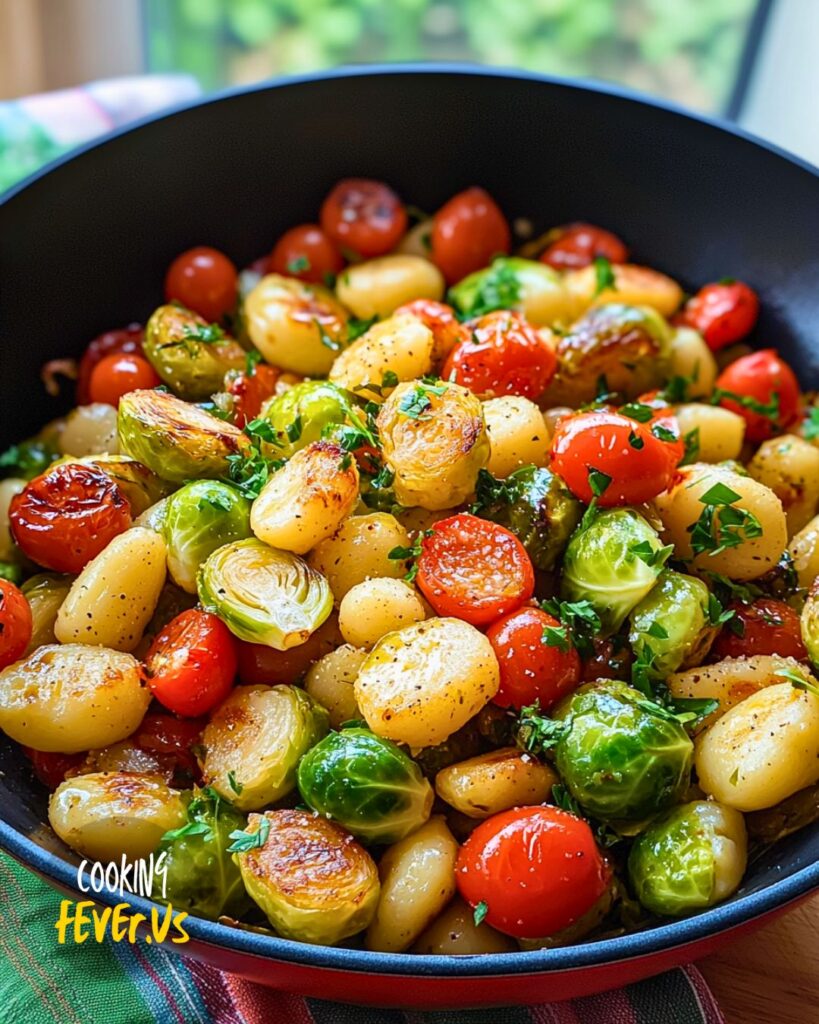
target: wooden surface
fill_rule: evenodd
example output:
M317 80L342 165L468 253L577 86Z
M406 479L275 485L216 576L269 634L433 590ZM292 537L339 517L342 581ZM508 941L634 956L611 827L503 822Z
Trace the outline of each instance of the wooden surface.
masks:
M697 965L707 980L723 1011L727 1024L817 1024L819 1020L819 895L765 928L726 946L724 950L701 961Z

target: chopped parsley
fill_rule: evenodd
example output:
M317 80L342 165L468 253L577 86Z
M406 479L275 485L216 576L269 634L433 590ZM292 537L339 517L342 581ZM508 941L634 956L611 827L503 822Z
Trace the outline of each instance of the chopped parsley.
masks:
M552 626L545 626L542 633L542 641L545 645L556 648L563 653L567 653L570 649L570 642L568 633L568 629L564 624L556 627Z
M382 376L380 384L369 382L354 386L352 390L355 392L371 392L381 396L385 390L395 388L399 382L399 378L393 370L386 370Z
M709 624L713 626L720 626L735 620L742 625L741 620L737 619L735 611L730 609L726 610L717 596L713 593L709 593L707 611Z
M804 419L802 427L802 432L805 439L812 440L819 438L819 406L813 406L810 410L808 416Z
M789 681L797 689L805 691L819 698L819 686L811 679L794 670L786 668L775 670L775 675Z
M628 441L629 445L636 450L641 450L645 445L644 439L639 436L632 430L629 434Z
M187 342L198 342L206 344L214 344L219 342L225 340L225 333L219 325L215 323L209 324L196 324L192 326L186 323L183 328L182 343Z
M370 318L364 318L350 317L347 324L348 332L347 342L351 343L361 336L375 324L378 320L378 316L374 315Z
M395 560L412 561L404 578L408 582L413 582L417 575L419 567L418 561L423 551L423 545L424 539L432 535L433 531L430 529L418 534L410 547L402 546L398 546L390 550L387 557L391 560Z
M762 535L762 525L754 514L744 509L736 507L734 503L740 500L741 496L722 482L717 482L698 498L704 507L698 519L687 528L691 536L691 547L695 555L706 553L714 555Z
M229 770L227 774L228 782L232 791L237 795L241 795L245 786L237 780L233 770Z
M661 441L668 443L674 443L679 439L677 434L675 433L667 427L659 423L654 423L651 428L651 434Z
M612 477L605 473L592 467L588 467L588 480L591 491L594 497L598 498L604 494L612 481Z
M658 621L653 620L646 631L647 634L657 639L668 639L669 635L666 629Z
M700 428L696 427L685 433L683 437L684 445L684 453L679 465L687 465L697 461L700 450Z
M259 351L254 349L247 352L245 358L245 375L251 377L255 375L257 365L264 359Z
M319 333L321 344L332 351L337 353L341 351L342 346L341 342L328 333L321 322L315 317L313 321Z
M652 567L660 566L664 565L674 550L672 545L668 545L658 548L654 548L650 542L646 540L633 545L629 549L630 554L634 555L644 562L647 566Z
M488 508L498 503L512 505L516 503L521 495L523 485L521 481L512 477L505 479L494 478L488 470L481 468L478 473L475 489L476 500L469 509L470 513L474 515L479 515Z
M653 418L655 411L650 405L638 402L631 402L625 404L618 409L619 413L640 423L647 423Z
M231 480L245 497L253 499L258 496L271 474L283 466L286 460L282 459L270 459L263 453L262 446L265 443L275 447L281 447L275 430L269 422L262 418L256 418L245 426L243 433L250 438L251 444L249 451L245 453L240 452L228 456L229 476Z
M200 834L206 836L209 840L213 835L212 828L204 821L197 820L191 821L182 826L164 833L160 840L163 842L170 842L180 838Z
M486 917L489 909L487 902L482 900L474 907L473 914L473 920L476 927L482 923Z
M450 301L459 309L464 319L478 317L494 311L514 308L519 304L522 297L521 284L517 274L506 258L498 257L493 262L491 266L481 277L478 287L472 296L467 309L458 303L457 293L450 292Z
M742 407L769 420L774 424L778 423L780 412L780 396L778 392L774 392L767 403L763 403L752 396L742 395L731 391L716 387L711 396L710 401L711 405L718 405L724 399L735 402Z
M559 720L553 719L541 714L539 702L522 708L519 717L516 737L518 745L527 752L534 753L541 753L553 747L572 730L572 719Z
M607 290L617 290L615 275L610 261L601 255L594 258L594 265L596 281L594 296L595 298Z
M575 602L562 601L553 598L541 601L541 609L559 621L566 637L583 657L590 657L594 652L593 638L602 630L602 621L592 605L587 599ZM545 627L543 643L561 648L558 635L554 627ZM546 637L546 630L551 628L556 632L552 635L555 642L550 644Z
M424 420L429 418L427 414L432 404L430 395L441 396L446 390L447 384L436 384L423 381L418 383L402 397L399 403L399 412L409 418L417 420Z
M301 414L298 414L292 422L287 424L285 432L288 439L292 444L296 442L301 438L303 426Z
M557 783L552 786L552 798L556 806L568 812L582 817L582 813L578 803L572 796L568 789L564 784Z
M675 375L670 378L663 389L659 393L659 397L672 404L680 404L689 401L691 386L696 383L699 377L699 366L697 363L691 375Z
M253 849L264 847L270 832L270 820L266 817L261 817L258 831L253 833L235 829L228 837L234 841L227 849L227 853L242 852L247 852Z
M286 267L288 274L297 274L311 269L311 265L310 261L306 255L302 254L287 262Z

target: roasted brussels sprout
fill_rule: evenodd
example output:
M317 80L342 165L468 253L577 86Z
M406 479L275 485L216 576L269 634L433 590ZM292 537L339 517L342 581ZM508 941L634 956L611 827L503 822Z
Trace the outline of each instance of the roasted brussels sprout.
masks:
M434 796L432 788L415 763L396 745L363 728L347 728L327 736L307 753L299 765L298 783L301 796L311 808L326 817L337 821L358 838L368 843L393 843L414 831L429 818Z
M542 570L552 570L567 544L571 535L580 522L583 506L568 490L559 478L547 469L533 466L525 466L513 472L504 480L497 480L484 470L479 471L476 487L476 505L472 511L476 514L504 526L517 536L526 549L535 567Z
M127 455L114 455L102 454L64 460L98 467L112 479L130 503L133 515L137 517L146 511L165 497L171 492L172 486L142 463Z
M245 837L237 836L234 846L237 861L248 893L263 911L278 934L287 939L331 946L365 929L375 916L380 892L378 870L370 855L339 826L315 815L298 810L278 810L250 816Z
M187 484L172 495L168 502L162 532L166 543L168 570L173 581L189 593L197 593L196 577L199 567L214 550L230 542L250 537L250 502L235 488L223 482L208 480L198 480Z
M197 314L176 305L162 305L154 312L146 324L143 348L145 355L163 382L182 398L192 402L205 400L221 389L226 371L244 366L245 356L243 348L214 324L210 324Z
M284 393L270 400L263 409L262 415L272 426L276 434L275 450L278 457L289 457L298 450L320 439L325 428L333 424L344 424L352 410L352 403L348 394L330 381L302 381Z
M594 399L605 380L605 390L630 399L660 385L665 379L671 344L671 331L666 321L657 311L647 306L634 306L612 303L591 308L557 343L558 371L548 389L544 400L548 406L567 405L575 408Z
M694 745L682 725L672 716L647 700L639 691L619 681L604 680L582 686L556 708L552 717L566 723L566 730L555 746L556 768L571 794L588 813L605 821L640 822L680 800L689 785Z
M628 874L633 889L643 907L656 914L679 916L714 905L732 894L738 888L747 864L747 841L745 823L740 812L712 801L694 801L674 808L650 825L634 842L628 860Z
M164 835L160 849L166 856L166 883L164 889L158 875L155 881L154 898L166 901L178 909L215 920L222 915L239 916L247 910L250 904L239 870L227 849L231 844L230 833L243 829L246 823L245 817L210 788L193 791L187 802L187 823Z
M691 576L664 569L653 588L632 611L629 641L638 660L650 665L650 672L658 678L663 679L687 663L699 664L716 631L708 619L709 591L703 582Z
M541 327L558 322L569 322L583 310L585 304L565 289L560 276L555 270L540 262L517 257L502 256L495 259L491 266L469 275L449 290L448 299L463 316L474 317L495 309L519 309L530 322Z
M809 657L814 666L819 667L819 588L814 581L801 613L801 635Z
M203 777L219 794L243 810L259 809L287 795L296 785L296 771L300 758L326 734L329 727L328 712L299 687L284 685L270 687L238 686L213 714L202 735L202 744L204 748Z
M154 471L164 480L180 483L196 478L227 478L230 465L229 456L249 452L250 440L235 427L212 416L206 412L167 393L156 390L135 390L122 397L119 404L118 429L121 450Z
M32 620L32 633L30 642L25 652L26 656L43 645L55 643L54 627L59 609L69 592L73 580L71 576L43 573L30 577L21 588L31 610Z
M465 388L453 383L429 383L416 381L400 384L383 404L377 420L386 464L394 474L395 499L404 506L419 506L431 510L448 509L464 501L474 490L478 471L486 465L489 457L489 444L481 404L478 398Z
M632 509L619 508L599 512L589 524L580 528L572 535L564 555L562 585L562 596L569 601L589 600L599 616L607 635L618 630L631 610L646 596L655 584L663 565L663 546L658 535L643 517Z
M221 617L236 636L249 642L266 645L283 651L303 643L329 616L333 607L333 596L326 579L296 555L269 547L261 541L251 538L225 545L212 553L200 568L198 576L198 594L203 607Z
M343 307L329 290L319 285L307 284L299 280L270 273L262 278L246 296L243 306L244 326L251 341L269 363L286 371L313 377L326 375L347 338L347 316Z

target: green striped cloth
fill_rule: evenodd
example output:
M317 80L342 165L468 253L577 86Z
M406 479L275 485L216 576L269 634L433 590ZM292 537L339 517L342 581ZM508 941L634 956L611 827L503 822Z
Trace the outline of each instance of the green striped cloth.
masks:
M723 1018L697 969L682 969L603 995L536 1007L419 1013L354 1007L276 992L151 945L87 941L80 947L70 942L57 944L55 926L62 896L4 855L0 855L0 891L3 895L0 923L0 1024L308 1024L721 1024Z

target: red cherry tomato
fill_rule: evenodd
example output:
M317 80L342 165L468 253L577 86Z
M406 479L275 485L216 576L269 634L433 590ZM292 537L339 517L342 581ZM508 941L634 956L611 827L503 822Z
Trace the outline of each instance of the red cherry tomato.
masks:
M119 353L130 353L141 355L144 332L141 325L134 323L125 328L113 330L102 334L89 343L79 363L76 390L76 400L78 405L88 404L91 400L90 391L90 382L92 373L97 364L106 356Z
M435 214L431 236L432 258L449 284L455 283L474 271L486 267L495 255L509 253L511 245L511 235L508 223L500 209L488 193L482 188L472 187L454 196Z
M89 397L91 402L104 403L116 407L121 397L131 391L138 389L150 389L159 385L162 381L146 358L135 354L120 353L106 356L94 367L89 384Z
M641 423L622 414L604 410L579 413L558 422L552 442L552 468L564 481L575 496L587 504L596 496L601 508L646 502L668 488L672 482L681 453L679 441L680 431L675 418L666 414L659 419ZM605 477L595 477L595 471ZM667 436L671 439L670 443L663 440ZM600 493L595 494L594 483Z
M470 337L469 330L458 320L453 308L447 304L427 299L418 299L397 308L393 315L406 314L414 316L425 324L433 334L435 345L435 359L445 359L458 342Z
M729 606L735 613L734 618L724 625L711 649L710 655L715 660L731 657L748 657L756 655L778 655L804 661L808 656L802 639L799 614L785 602L771 598L761 598L750 604L734 603Z
M211 613L191 608L175 617L155 638L145 658L145 665L149 688L156 699L171 711L187 717L197 717L205 714L224 700L232 688L237 669L237 655L233 635L219 618Z
M321 227L330 240L340 247L366 258L385 254L396 246L407 229L408 220L405 208L396 194L385 184L374 180L359 178L350 178L338 182L323 202L320 214Z
M316 660L339 646L343 641L338 629L337 618L334 614L302 644L284 651L278 651L267 646L241 641L237 642L239 681L248 685L294 684Z
M68 754L38 751L28 747L23 747L24 752L31 762L34 773L38 780L50 790L54 790L64 781L68 772L79 765L85 758L84 753Z
M238 269L227 256L214 248L199 246L190 249L177 256L168 269L165 281L165 297L168 302L177 302L211 322L221 321L225 315L235 309L238 293Z
M591 828L583 819L553 806L529 806L498 813L477 826L459 851L456 867L456 882L461 895L473 908L482 902L487 906L486 921L497 930L519 938L544 938L566 929L588 912L607 890L613 871L597 846Z
M28 483L22 492L13 498L9 510L10 529L16 543L26 555L38 564L58 572L76 574L115 537L131 526L131 509L129 503L112 479L96 466L68 463L53 467Z
M30 607L24 595L13 583L0 579L0 670L21 658L31 639L32 631L32 617Z
M577 651L567 641L566 650L545 643L545 631L548 627L557 628L561 625L558 620L540 609L528 607L512 612L491 625L486 634L496 654L500 668L500 689L493 699L498 706L520 709L537 701L542 709L547 709L577 686L580 678L581 662Z
M798 382L791 368L778 355L774 349L764 349L742 357L727 366L717 379L715 387L738 398L722 397L720 405L743 416L746 422L746 438L753 442L760 442L789 427L799 416L800 390Z
M557 364L556 354L548 343L518 312L496 311L483 316L472 323L470 336L457 344L450 354L442 371L444 380L452 380L486 398L508 395L518 395L534 400L542 394L554 375Z
M307 282L322 284L341 270L344 265L344 261L331 240L318 225L306 224L292 228L283 235L276 244L270 257L269 272L295 277Z
M438 615L457 617L477 626L484 625L519 607L531 598L534 591L534 571L528 555L519 540L506 528L466 513L462 513L437 522L428 536L424 537L418 563L417 584Z
M613 264L624 263L628 260L628 249L616 235L597 226L581 222L575 222L560 229L557 239L550 244L540 256L540 261L559 270L576 269L590 265L597 257L603 257Z
M144 718L138 730L131 738L140 749L155 756L174 779L174 783L183 787L200 779L201 774L196 757L195 749L201 740L201 733L206 723L204 719L180 719L168 714L157 712L149 712Z
M242 372L230 379L227 385L227 392L233 396L233 422L240 428L259 416L262 406L266 400L274 395L277 382L281 374L279 369L259 362L253 369L252 373Z
M759 301L755 291L742 281L707 284L688 301L677 319L680 323L694 328L700 332L711 349L716 351L744 338L755 326L759 313Z

